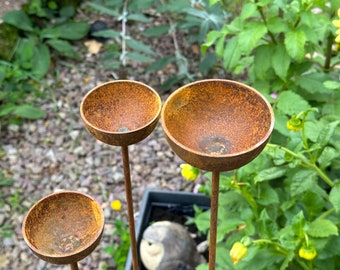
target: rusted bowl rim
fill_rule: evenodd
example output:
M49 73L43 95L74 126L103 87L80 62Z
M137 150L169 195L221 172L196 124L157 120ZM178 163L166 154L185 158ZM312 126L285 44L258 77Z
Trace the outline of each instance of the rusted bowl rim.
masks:
M97 86L91 90L86 94L81 102L80 107L80 113L82 118L86 123L86 124L94 129L99 131L103 133L116 135L123 134L135 133L136 132L142 130L150 125L156 121L157 121L160 115L162 107L162 102L160 97L156 90L155 90L151 87L141 82L130 80L114 80L116 81L111 81L101 84ZM88 96L93 92L107 84L112 84L115 83L128 83L137 84L141 85L145 87L153 93L157 99L158 107L157 113L155 115L148 123L138 128L133 130L123 131L122 132L110 131L102 129L94 125L88 121L83 112L83 105Z
M164 131L169 138L175 143L183 149L188 152L190 152L203 157L216 158L235 157L252 151L256 149L265 143L270 137L273 130L275 121L274 114L273 110L270 104L264 96L257 90L249 86L242 83L230 80L220 79L204 79L206 80L201 80L190 83L179 88L175 91L168 97L164 103L161 114L161 123ZM171 132L168 130L164 120L164 116L167 105L170 102L171 98L180 92L185 90L192 85L205 83L208 82L225 82L238 85L244 88L246 88L252 91L260 97L264 101L267 106L270 113L271 124L267 132L260 141L251 147L243 151L241 151L230 154L213 155L202 152L189 148L181 143L172 136Z
M25 241L31 250L35 253L47 258L57 258L55 259L64 258L68 258L74 256L79 253L87 249L93 245L100 237L103 232L104 227L105 223L104 218L104 214L103 210L99 204L96 200L90 196L84 193L76 191L62 190L64 191L61 191L55 192L46 196L42 198L33 205L28 212L25 217L22 224L22 231L23 237ZM42 250L38 249L28 240L25 229L25 225L30 214L41 202L49 198L63 193L66 194L74 194L86 197L95 203L100 213L101 221L101 225L95 236L90 243L89 243L81 248L82 249L75 252L66 253L68 254L66 255L54 255L47 253L43 252Z

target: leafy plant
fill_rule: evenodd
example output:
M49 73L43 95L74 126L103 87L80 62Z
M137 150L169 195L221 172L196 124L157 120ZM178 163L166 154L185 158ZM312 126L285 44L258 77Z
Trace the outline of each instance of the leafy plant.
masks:
M124 269L125 264L129 249L130 245L130 236L128 228L124 221L120 219L115 219L114 224L115 230L112 235L113 238L118 238L117 242L111 245L104 248L104 251L112 256L118 270L120 270Z
M148 64L145 70L147 72L153 72L161 70L170 64L175 64L178 70L177 74L169 78L163 85L163 89L167 89L172 85L181 81L190 81L194 80L195 76L190 70L190 61L184 56L179 40L179 36L187 36L186 42L190 44L195 44L203 42L205 36L208 31L212 29L218 29L223 23L223 18L228 15L222 10L214 5L210 7L206 1L177 1L173 0L165 1L161 0L157 1L134 1L114 2L106 1L89 3L90 7L101 13L114 17L121 26L121 30L111 29L99 31L93 34L94 36L107 38L115 40L112 44L107 46L108 53L102 59L107 62L105 68L120 70L120 78L127 75L123 73L133 73L132 62L136 61ZM160 40L167 36L171 36L175 54L159 57L146 41L156 38ZM201 61L198 72L207 72L215 62L214 56L210 55ZM150 21L156 18L160 18L159 23L154 24L150 27ZM130 27L137 25L138 27Z
M45 116L44 112L36 108L33 103L33 97L39 95L39 85L49 69L51 63L52 51L58 53L58 55L75 59L79 59L78 55L72 47L71 41L82 39L88 33L89 25L84 22L77 22L72 19L74 15L75 11L73 6L65 6L59 8L50 1L31 0L25 7L25 10L15 10L5 13L2 18L4 22L2 25L4 29L11 28L14 32L20 34L11 42L7 42L8 47L4 48L10 52L7 56L0 61L0 83L2 87L0 90L0 119L6 119L10 122L17 122L21 118L36 119ZM53 9L46 7L49 3ZM31 99L26 98L31 94ZM2 36L2 39L7 38Z
M219 30L209 32L206 41L202 46L203 52L213 50L222 61L225 69L236 77L247 78L247 82L262 92L272 104L275 114L275 128L270 142L260 155L254 161L236 171L221 174L217 256L217 269L281 269L325 269L336 270L340 264L339 249L340 238L338 229L340 224L339 206L340 190L340 156L339 152L340 120L338 71L339 55L335 41L335 29L332 25L332 20L336 14L336 1L260 1L247 1L240 11L240 16L236 16ZM209 228L209 212L196 214L195 221L198 228L205 233ZM210 187L208 183L202 190L210 194ZM198 269L207 269L207 265L201 265ZM217 0L210 4L224 4Z

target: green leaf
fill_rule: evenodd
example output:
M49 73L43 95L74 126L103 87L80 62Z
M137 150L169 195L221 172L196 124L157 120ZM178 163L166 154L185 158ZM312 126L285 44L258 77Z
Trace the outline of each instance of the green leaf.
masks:
M329 195L329 199L333 206L337 212L340 210L340 186L334 186L331 190Z
M137 51L152 55L155 55L155 52L148 46L141 42L134 39L127 39L126 42L127 46Z
M241 51L245 53L245 54L249 54L258 44L259 40L267 33L267 29L265 25L263 23L257 22L251 22L247 24L248 28L242 31L241 32L238 37L239 37L239 44Z
M311 191L306 191L302 196L302 201L308 215L308 219L310 220L315 217L319 215L322 210L323 210L325 205L325 201L323 199L320 195L316 193Z
M301 76L297 76L296 81L296 83L304 89L309 93L314 94L323 93L321 94L328 93L332 93L329 89L325 87L323 83L328 77L328 76L322 73L318 72L313 72L315 73L311 73ZM319 97L316 97L315 100L319 100Z
M317 219L311 223L310 222L307 232L310 236L318 238L327 237L331 236L332 235L338 235L338 231L337 227L332 221L325 219Z
M226 69L230 71L235 65L235 62L239 62L238 61L240 58L241 54L238 48L238 41L236 36L228 40L228 41L224 50L223 56L223 60L224 66Z
M268 21L267 25L268 31L274 33L274 34L283 33L287 32L289 28L286 21L282 18L278 17L271 17Z
M64 40L54 39L52 39L45 42L49 45L54 49L64 56L75 59L79 59L79 57L74 50L70 43Z
M332 147L326 146L323 150L321 154L318 159L318 163L320 164L320 168L324 170L325 169L331 165L332 161L340 156L340 154L336 149Z
M39 78L43 78L46 74L48 71L50 64L50 53L48 47L44 44L39 44L36 48L34 53L34 57L32 61L33 65L32 66L32 73Z
M286 173L286 169L282 167L271 167L273 168L266 169L261 171L256 175L254 179L255 183L264 182L262 181L267 181L279 178L285 175Z
M258 78L262 80L264 80L268 75L268 71L272 66L273 46L269 45L262 45L258 47L257 46L254 56L254 63L255 73Z
M338 125L339 125L340 121L335 121L328 124L327 124L325 128L321 130L318 140L318 142L322 148L323 147L326 146L329 142L334 133L335 130Z
M272 64L275 72L278 77L285 81L287 80L287 74L289 69L290 63L290 58L286 50L286 49L283 44L278 44L274 49L273 55L272 58Z
M274 206L272 205L277 204L280 202L279 199L278 193L276 192L274 188L273 188L267 183L265 183L260 186L258 194L257 202L262 205L267 206Z
M59 37L63 39L72 40L77 40L81 39L85 36L86 36L88 32L90 27L88 23L82 22L76 22L70 21L72 22L67 22L55 27L54 29L60 33Z
M105 6L98 4L90 2L91 3L87 3L90 7L102 13L113 16L114 17L118 17L121 15L113 9L105 7Z
M175 61L177 59L174 57L164 57L157 60L146 68L146 71L150 72L151 71L156 71L161 70L166 66L171 63Z
M303 99L300 95L297 94L292 91L284 91L279 94L277 101L277 108L285 114L290 115L297 114L302 111L305 111L310 108L310 106L307 101Z
M329 81L326 81L323 83L324 87L325 87L332 90L340 90L340 82L328 80Z
M30 19L24 11L20 10L14 10L6 13L2 16L3 21L16 27L22 30L30 32L34 30L32 23Z
M130 59L135 60L142 62L152 62L153 60L153 59L142 54L136 53L127 53L127 55Z
M220 39L222 37L224 41L224 36L225 36L222 31L218 31L212 30L214 31L210 31L207 35L205 43L204 42L201 46L201 50L203 54L205 54L208 48L215 44L216 40ZM217 56L218 55L223 55L221 54L216 51Z
M249 3L245 3L247 4L243 5L241 13L241 18L244 20L253 16L256 14L257 14L257 7L255 3L251 2Z
M316 184L317 178L316 172L312 170L302 170L295 173L292 177L292 182L290 186L290 191L292 196L296 196L301 194L311 189L312 190Z
M157 37L169 32L170 27L167 25L161 25L157 26L151 27L145 30L142 34L147 37Z
M145 14L140 13L138 14L129 14L127 17L128 20L138 21L141 22L146 22L144 23L150 22L149 18L144 15Z
M286 34L284 43L287 51L290 56L295 60L299 62L303 60L305 56L305 44L307 40L307 38L305 34L302 30L297 30L295 31L291 31Z
M45 117L45 112L39 109L27 104L23 104L25 105L21 105L17 106L13 112L13 114L14 114L22 118L31 119L38 119L44 117Z

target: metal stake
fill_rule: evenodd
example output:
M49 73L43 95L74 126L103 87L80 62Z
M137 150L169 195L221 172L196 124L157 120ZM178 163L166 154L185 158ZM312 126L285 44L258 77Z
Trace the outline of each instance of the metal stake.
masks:
M122 156L123 160L124 176L125 185L126 197L128 209L128 218L130 234L130 243L131 247L132 257L133 270L138 270L139 268L138 257L136 240L135 231L134 215L133 204L133 200L132 196L131 185L130 168L129 161L128 146L122 146Z
M210 216L210 231L209 252L209 270L215 270L216 258L216 246L218 215L218 208L219 186L219 176L220 172L218 171L213 171L212 174L212 187L210 211L211 211Z
M71 264L70 263L71 270L79 270L78 265L78 264L79 263L75 262Z

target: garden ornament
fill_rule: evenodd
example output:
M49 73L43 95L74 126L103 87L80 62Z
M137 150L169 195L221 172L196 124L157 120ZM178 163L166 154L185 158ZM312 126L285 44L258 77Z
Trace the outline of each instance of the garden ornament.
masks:
M201 257L197 250L196 245L186 228L180 224L168 221L158 221L147 227L143 234L143 237L140 244L140 253L141 259L146 269L151 270L194 270L197 265L201 263Z

